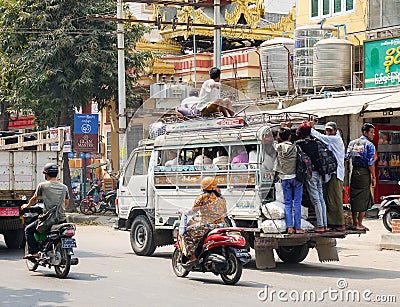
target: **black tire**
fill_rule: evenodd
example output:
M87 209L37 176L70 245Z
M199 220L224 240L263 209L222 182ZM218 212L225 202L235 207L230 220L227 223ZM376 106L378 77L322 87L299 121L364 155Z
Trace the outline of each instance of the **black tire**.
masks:
M61 279L66 278L69 273L71 265L71 255L68 254L66 249L61 248L61 243L59 243L56 248L56 252L60 252L60 253L62 257L61 264L59 265L55 265L54 267L57 277Z
M38 264L37 262L33 262L28 259L26 259L26 265L29 271L36 271L37 267L38 269ZM25 247L25 254L28 254L28 246L26 242Z
M21 229L12 230L8 230L4 232L4 239L6 246L10 249L14 249L23 248L24 240L24 229L20 228Z
M225 284L229 285L233 285L237 283L240 279L242 274L242 263L236 256L232 251L229 251L227 255L227 259L229 266L228 272L226 273L221 274L221 278Z
M156 248L156 242L154 236L154 228L152 224L149 220L146 215L138 215L134 220L132 224L130 235L130 240L131 246L135 254L142 256L149 256L153 254Z
M394 215L396 215L400 214L400 209L394 208L389 208L385 213L382 218L384 226L388 231L392 232L392 219Z
M93 206L89 206L89 202L84 200L81 202L79 206L80 212L86 215L90 215L94 213L95 213L95 209L93 210L94 207Z
M302 244L304 245L294 246L281 246L277 249L277 253L279 257L283 262L288 263L299 263L303 261L307 256L309 251L309 248L307 244Z
M182 253L180 249L176 248L175 249L172 256L172 267L174 272L177 277L186 277L189 273L189 271L185 270L182 265Z

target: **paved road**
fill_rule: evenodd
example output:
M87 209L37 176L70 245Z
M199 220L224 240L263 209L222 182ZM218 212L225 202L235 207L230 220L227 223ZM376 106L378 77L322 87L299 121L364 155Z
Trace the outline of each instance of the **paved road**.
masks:
M158 249L153 257L140 257L133 254L130 247L128 232L116 231L106 226L79 226L77 232L78 247L75 252L80 259L80 265L72 267L68 280L60 280L56 278L53 270L41 268L36 272L27 272L21 251L7 250L0 237L0 306L196 306L294 306L395 306L395 303L369 303L362 300L357 303L345 302L334 301L335 293L330 300L327 292L330 288L346 295L350 290L361 293L367 290L371 291L369 298L375 299L377 295L397 295L396 300L400 302L400 273L399 260L400 252L392 251L378 251L376 246L379 242L381 233L385 232L380 221L370 220L365 223L372 230L366 235L349 237L338 242L341 262L329 263L318 263L316 251L312 250L303 263L294 265L279 263L276 269L262 271L255 268L254 260L248 264L243 272L241 281L235 286L224 286L219 277L210 274L190 273L188 277L182 279L175 277L171 269L171 246ZM322 302L309 302L307 298L302 302L292 303L298 292L300 296L308 290L314 290L319 297L325 296ZM340 280L340 286L348 286L340 290L336 283ZM281 299L276 295L281 290ZM267 287L269 297L265 297ZM260 299L256 296L261 290ZM276 292L271 300L272 291Z

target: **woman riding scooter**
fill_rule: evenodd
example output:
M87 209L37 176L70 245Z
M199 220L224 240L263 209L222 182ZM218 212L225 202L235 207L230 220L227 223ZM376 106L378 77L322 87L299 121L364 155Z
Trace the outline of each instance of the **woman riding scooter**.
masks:
M188 222L186 231L183 235L183 240L185 255L190 259L185 265L190 265L195 263L197 259L195 253L198 244L202 239L206 233L218 226L223 227L227 226L224 220L227 212L226 205L226 200L221 196L215 177L205 177L201 183L203 193L198 196L194 204L192 209L196 214Z

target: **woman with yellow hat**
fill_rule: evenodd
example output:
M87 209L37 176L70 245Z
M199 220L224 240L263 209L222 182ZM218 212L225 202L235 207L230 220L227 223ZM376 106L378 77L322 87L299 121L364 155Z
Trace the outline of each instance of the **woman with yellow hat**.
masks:
M195 251L199 242L204 236L208 232L218 226L227 226L224 221L227 212L226 205L226 200L221 196L215 177L206 177L202 180L201 185L203 192L196 199L192 209L196 213L188 222L186 230L182 237L185 248L183 249L185 254L189 259L188 263L196 261Z

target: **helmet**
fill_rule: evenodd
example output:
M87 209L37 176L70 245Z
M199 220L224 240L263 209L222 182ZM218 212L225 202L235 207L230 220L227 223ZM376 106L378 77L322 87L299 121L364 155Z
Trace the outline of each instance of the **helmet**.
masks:
M217 189L217 182L215 178L213 177L205 177L201 182L201 186L203 190L212 190L216 191Z
M43 173L44 174L54 175L57 176L58 172L58 166L54 163L48 163L44 166Z

